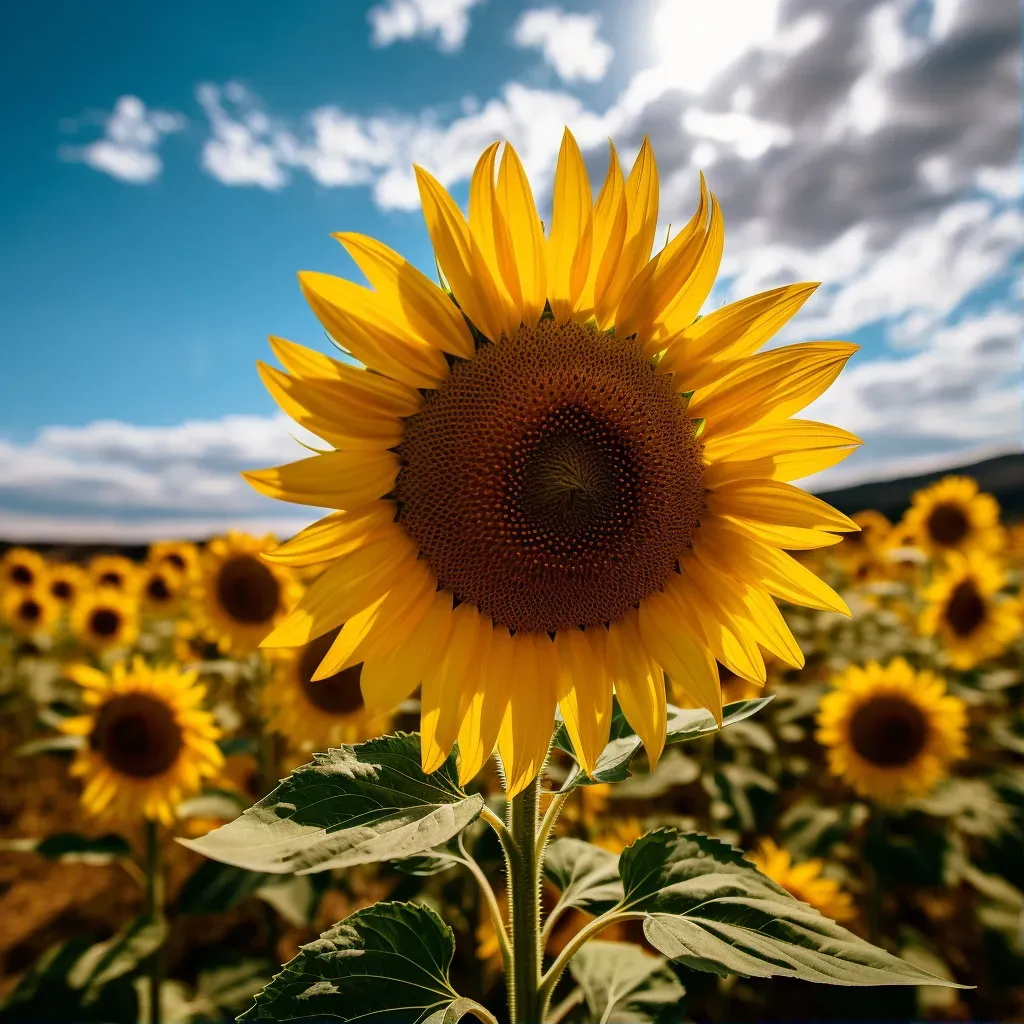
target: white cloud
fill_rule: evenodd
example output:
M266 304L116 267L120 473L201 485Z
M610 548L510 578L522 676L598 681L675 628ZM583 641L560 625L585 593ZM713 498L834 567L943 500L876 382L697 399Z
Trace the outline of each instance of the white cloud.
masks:
M279 520L290 528L315 518L310 511L273 502L256 494L240 476L240 471L295 460L309 454L289 434L316 441L284 416L233 415L217 420L193 420L170 426L139 426L116 421L98 421L79 427L52 426L42 429L29 443L19 444L0 439L0 535L11 536L11 529L32 530L25 517L51 516L75 524L87 535L94 528L103 532L111 522L134 528L139 537L152 527L154 534L170 531L169 522L181 522L178 531L205 532L211 524Z
M462 47L470 27L469 11L484 0L385 0L385 2L371 8L367 15L372 30L371 41L374 46L385 47L399 41L434 37L439 51L448 53L457 51Z
M602 17L596 13L580 14L563 12L558 6L528 10L521 15L513 28L513 40L518 47L539 49L546 63L554 69L559 78L567 82L580 81L597 82L605 76L614 55L613 47L598 35Z
M65 145L58 151L61 158L70 162L80 162L124 182L135 184L146 184L156 179L162 171L162 161L157 151L165 135L182 131L186 122L183 115L159 109L148 109L140 99L131 95L124 95L117 100L112 111L104 120L104 136L84 146Z

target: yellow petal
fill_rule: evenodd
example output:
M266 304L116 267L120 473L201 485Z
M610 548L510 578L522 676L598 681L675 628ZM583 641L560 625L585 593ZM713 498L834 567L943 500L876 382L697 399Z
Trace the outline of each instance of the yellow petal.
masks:
M707 217L709 198L705 180L702 173L700 179L700 200L697 209L690 222L658 253L638 273L624 295L616 315L616 332L622 336L637 334L641 343L646 343L650 334L661 321L662 315L693 272L700 256L707 243Z
M785 553L748 537L727 522L707 517L694 537L694 550L701 559L721 572L758 584L774 596L807 607L838 612L849 616L850 612L842 598L809 570Z
M596 296L613 277L625 237L628 220L628 210L625 197L625 184L614 145L610 142L610 155L608 172L597 198L585 231L589 231L592 241L589 265L575 308L579 318L586 320L594 311ZM582 265L575 268L577 273L582 273Z
M802 409L825 391L833 382L859 346L841 341L804 343L777 349L751 357L729 375L694 393L687 410L691 417L706 418L705 434L709 438L731 433L759 422L783 420Z
M838 544L842 541L842 535L821 531L753 521L716 513L717 517L728 523L738 531L758 540L784 550L813 550Z
M412 415L421 410L424 400L416 388L357 366L342 363L327 356L281 338L270 336L269 342L276 356L290 373L305 380L329 381L336 386L340 401L354 400L400 417Z
M721 479L741 479L754 476L786 481L798 479L837 464L858 448L862 442L856 435L837 427L808 420L789 420L763 424L727 435L707 439L704 450L705 459L713 465L704 474L722 474Z
M462 358L470 358L474 353L474 341L464 318L458 308L438 286L402 257L382 243L366 235L344 232L333 235L342 244L379 295L387 301L389 313L397 324L434 347Z
M391 534L402 529L394 522L398 507L392 501L375 501L344 512L334 513L305 528L286 542L260 555L261 559L267 562L297 567L318 565L356 549L370 540Z
M552 221L548 249L548 296L555 321L561 322L569 319L584 282L578 272L574 279L572 271L579 251L579 264L585 259L589 265L589 252L580 252L582 246L592 245L592 236L585 233L592 204L592 193L585 165L577 143L567 127L564 132L557 162L554 187Z
M664 748L666 736L666 689L663 669L649 653L640 635L637 611L632 611L608 628L608 659L609 673L621 708L627 720L642 741L652 768L656 765Z
M425 667L421 699L421 755L423 771L428 774L437 770L448 756L457 737L461 720L461 712L468 703L473 684L478 677L491 640L492 628L489 620L483 620L476 606L464 603L455 608L452 615L452 628L446 646L438 659Z
M259 492L269 497L300 504L339 509L353 509L379 498L390 491L394 484L399 468L398 456L390 451L351 452L338 450L265 470L242 472L243 477Z
M529 182L521 162L512 145L506 142L499 168L497 187L498 205L504 217L515 260L510 267L499 249L499 262L504 280L512 295L518 290L521 295L521 314L523 322L533 325L538 321L545 305L547 284L547 246Z
M599 284L594 311L600 328L605 329L613 323L620 302L630 284L650 258L657 224L659 197L659 178L653 150L645 134L642 146L625 184L624 193L628 211L626 231L613 276L603 288Z
M407 573L416 557L415 545L406 537L390 537L371 542L339 558L310 585L294 608L262 643L263 647L294 647L302 645L339 626L385 594Z
M611 717L612 686L608 675L607 652L607 632L603 626L587 628L586 632L576 629L558 632L554 642L559 665L558 697L563 719L579 761L588 775L593 775L598 759L608 742Z
M437 260L461 308L477 328L493 341L500 337L502 328L501 299L485 260L461 212L443 187L427 171L417 166L415 170L424 215Z
M480 671L474 680L469 681L469 698L458 734L460 784L464 785L478 773L494 750L500 729L514 684L514 677L511 659L512 645L510 633L505 626L494 626L490 646Z
M74 664L64 669L64 675L83 688L102 691L108 687L109 679L103 672L84 664Z
M403 334L400 327L387 316L386 305L373 291L346 280L318 272L304 271L299 274L300 286L311 308L332 338L354 357L368 367L413 387L434 388L448 376L448 366L442 352L415 336Z
M707 648L696 636L696 624L682 619L679 604L663 593L655 592L641 602L638 616L640 634L648 650L677 686L683 690L701 706L710 711L720 726L722 719L721 691L717 665Z
M738 586L742 589L742 598L748 609L751 620L757 629L757 639L761 646L786 663L796 668L803 668L805 661L803 654L786 621L769 594L757 587L737 581Z
M421 681L425 670L440 654L446 644L451 627L452 611L452 594L446 590L434 594L424 614L408 635L391 646L368 653L364 660L360 678L361 689L366 709L370 714L379 714L391 709L408 697Z
M545 635L518 632L512 639L512 661L514 683L499 733L498 746L505 775L506 797L511 800L536 779L546 757L553 732L558 668L553 642Z
M712 512L769 524L835 532L856 532L860 529L855 522L822 500L788 483L770 480L741 479L714 486L706 493L706 501ZM709 486L705 477L705 487Z
M385 449L397 445L405 434L402 422L393 416L352 399L339 401L340 396L329 388L295 378L258 361L257 368L265 386L282 410L299 424L335 446L353 450Z

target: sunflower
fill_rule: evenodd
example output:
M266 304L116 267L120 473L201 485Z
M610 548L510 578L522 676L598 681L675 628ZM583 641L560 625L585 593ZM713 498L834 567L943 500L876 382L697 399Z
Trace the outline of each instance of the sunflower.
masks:
M884 514L875 510L864 510L851 517L860 529L843 536L842 542L833 549L836 557L854 582L865 582L879 575L884 575L884 550L892 529L892 523Z
M154 541L149 547L147 559L148 564L155 566L168 565L185 577L191 577L197 569L199 560L199 550L195 544L187 541L165 541Z
M362 368L274 338L270 345L290 374L261 365L261 377L283 410L334 448L288 465L245 474L255 489L274 498L338 510L264 557L273 564L298 567L333 560L264 645L291 648L343 626L317 674L328 676L361 661L363 698L372 714L393 707L422 683L421 737L424 771L435 771L458 739L462 780L474 776L497 744L511 797L535 779L546 755L557 703L584 768L591 771L609 733L612 689L655 763L665 737L665 672L720 718L721 698L715 658L754 682L766 677L759 645L798 667L803 658L772 597L847 614L843 600L783 550L826 546L855 523L788 482L839 462L860 443L844 430L790 417L825 391L857 347L843 342L812 342L755 354L801 307L816 285L796 284L756 295L697 318L715 279L723 248L722 212L701 178L699 207L687 226L650 259L658 214L658 172L646 138L627 180L613 148L608 174L595 203L579 148L566 131L558 158L550 236L546 239L522 165L507 144L495 176L498 142L484 151L472 176L468 221L434 177L416 167L424 214L447 294L390 249L362 234L337 235L373 288L318 273L299 274L305 296L328 333Z
M262 697L270 728L286 736L297 749L321 750L329 746L356 743L387 732L390 724L387 716L372 716L365 710L360 685L361 666L355 665L313 683L312 676L326 655L337 635L337 628L299 648L274 653L275 670L272 682L263 688Z
M185 577L169 563L145 565L140 571L138 579L138 592L142 606L147 611L157 614L165 614L175 611L180 603L185 584Z
M231 531L227 535L210 541L201 555L199 578L193 590L201 634L217 644L222 653L253 651L294 604L302 590L289 569L261 557L275 549L276 541L270 534L261 539Z
M966 556L954 553L949 556L947 569L923 592L928 605L920 618L920 630L925 636L939 636L951 666L959 670L968 670L989 659L998 657L1024 631L1018 602L997 597L1005 584L1005 573L997 561L977 553Z
M89 573L94 584L98 587L107 587L127 593L136 587L138 580L138 566L130 559L123 555L96 555L89 563Z
M3 619L17 632L27 636L34 636L49 633L59 617L60 609L58 604L50 595L44 585L30 588L8 587L0 597L0 609Z
M835 879L822 875L823 863L820 859L811 859L794 865L790 853L779 847L769 838L763 838L756 851L746 855L746 859L753 863L759 870L784 888L797 899L813 907L826 916L836 921L848 921L857 915L852 898Z
M206 689L196 681L197 675L172 666L151 668L136 656L129 666L119 661L108 674L83 665L73 666L68 675L84 689L88 713L65 720L60 727L67 734L88 737L88 745L77 753L71 772L86 779L82 799L87 811L99 816L129 818L141 812L144 817L171 825L176 804L199 790L204 779L215 777L224 761L216 742L221 735L210 713L200 708Z
M1005 535L1000 523L1000 510L996 499L990 494L980 493L975 479L962 476L947 476L929 487L918 491L912 497L912 504L904 519L906 528L919 547L929 555L946 554L952 551L966 552L976 550L992 553L998 551L1005 543Z
M72 633L86 646L97 651L105 651L129 646L135 639L138 633L138 607L135 598L110 586L104 586L82 594L72 607L70 621Z
M58 563L48 567L47 576L47 588L50 595L62 605L69 606L85 591L89 584L88 575L82 567L73 563Z
M39 584L45 577L48 568L45 559L36 551L22 547L12 547L0 559L0 589L7 587L31 588Z
M890 803L927 794L947 772L952 762L966 755L967 708L959 698L946 694L945 681L928 671L915 672L905 659L897 658L884 667L873 661L863 668L852 666L835 681L835 689L821 699L817 717L817 741L827 747L830 771L846 780L862 796Z

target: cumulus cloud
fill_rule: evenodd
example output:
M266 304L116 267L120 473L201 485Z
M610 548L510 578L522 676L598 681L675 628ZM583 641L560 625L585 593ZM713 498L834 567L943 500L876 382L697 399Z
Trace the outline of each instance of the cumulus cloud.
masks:
M177 522L180 531L201 536L214 523L225 524L278 521L286 533L314 518L310 510L280 505L258 496L238 475L241 470L295 460L307 453L288 433L314 440L284 417L237 415L215 420L193 420L170 426L141 426L115 421L100 421L77 427L53 426L45 428L25 445L0 439L0 535L25 535L39 515L63 519L88 540L117 522L139 536Z
M470 28L469 11L484 0L387 0L368 11L367 17L371 27L371 41L374 46L387 47L398 41L433 38L440 52L451 53L461 49Z
M596 13L579 14L563 12L559 7L546 7L528 10L521 15L513 29L513 39L517 47L539 49L544 60L556 73L561 80L568 82L580 81L597 82L605 76L614 55L613 47L598 35L602 17Z
M148 109L141 99L132 95L124 95L117 100L112 111L103 121L104 129L102 137L84 146L65 145L58 151L61 158L70 162L80 162L126 183L145 184L153 181L160 175L163 165L158 150L165 136L182 130L187 122L180 113L157 109ZM71 127L78 128L73 121Z

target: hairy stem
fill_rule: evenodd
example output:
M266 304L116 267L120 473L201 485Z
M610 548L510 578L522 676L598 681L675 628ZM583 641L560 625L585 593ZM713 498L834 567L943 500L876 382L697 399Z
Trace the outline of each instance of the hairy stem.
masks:
M509 829L512 840L509 874L510 919L512 926L512 975L509 990L509 1007L512 1024L539 1024L543 1017L539 988L541 967L540 924L541 909L538 870L538 823L539 781L535 780L521 793L512 799L509 806Z

